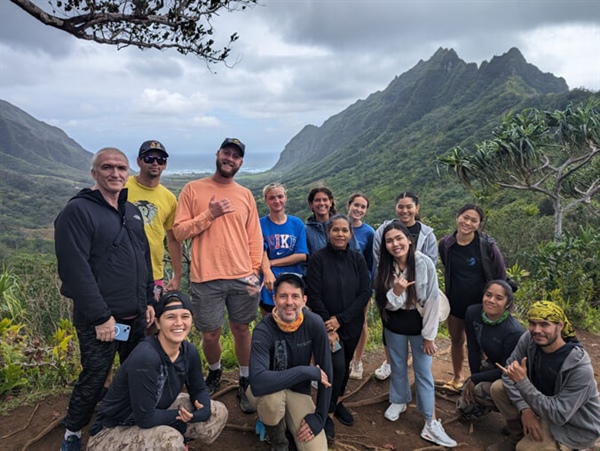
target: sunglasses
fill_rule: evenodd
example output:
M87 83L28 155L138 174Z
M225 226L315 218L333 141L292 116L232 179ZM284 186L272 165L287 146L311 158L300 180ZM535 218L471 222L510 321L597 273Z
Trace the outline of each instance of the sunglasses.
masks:
M148 164L152 164L156 161L158 165L165 165L167 161L167 157L149 156L148 155L142 157L143 161Z

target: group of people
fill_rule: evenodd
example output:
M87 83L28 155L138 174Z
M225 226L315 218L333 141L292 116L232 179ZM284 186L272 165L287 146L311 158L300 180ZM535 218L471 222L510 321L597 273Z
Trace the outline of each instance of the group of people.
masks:
M512 445L528 440L537 446L541 440L556 447L543 449L582 449L600 436L600 403L589 358L573 336L568 321L559 307L549 303L529 314L529 334L509 312L514 298L496 242L478 229L485 216L477 205L466 205L457 212L456 231L437 242L433 229L420 221L418 196L406 191L395 199L396 218L384 222L376 231L364 221L370 202L364 193L353 194L347 202L347 215L337 213L333 192L324 186L309 191L308 204L313 213L306 223L285 213L286 189L281 183L268 184L262 192L270 213L260 219L252 192L233 180L245 157L245 145L237 139L226 138L216 152L216 169L212 175L186 184L178 199L159 182L170 155L159 141L144 141L138 152L139 175L130 176L127 156L116 148L103 148L93 156L91 174L96 183L70 200L55 221L55 242L62 293L73 300L73 320L79 339L82 369L74 387L67 412L62 450L81 450L81 430L90 422L97 404L101 401L98 415L90 430L89 449L184 449L189 438L208 445L216 440L229 416L223 403L209 399L220 387L222 375L220 335L226 319L232 332L239 369L238 405L245 414L256 412L270 439L271 450L287 450L290 438L299 450L324 450L335 437L335 420L350 427L355 419L341 401L349 379L363 377L362 356L367 338L366 312L372 296L382 319L386 359L374 374L379 379L391 378L386 420L397 421L412 400L408 372L409 344L413 362L417 408L426 420L420 437L445 447L457 446L436 417L432 365L440 315L440 297L436 268L438 251L444 266L445 290L449 303L448 329L450 333L453 376L445 387L463 392L457 407L465 416L478 417L495 408L506 417ZM181 241L191 240L189 297L181 291L182 260ZM193 324L201 333L208 374L204 380L198 351L186 339ZM164 281L165 236L173 273ZM129 329L129 337L117 341L115 325ZM471 377L463 378L466 341ZM111 373L116 352L121 364L113 380ZM250 325L260 311L263 319L251 332ZM317 385L316 404L311 395L311 384ZM523 423L520 435L515 423Z

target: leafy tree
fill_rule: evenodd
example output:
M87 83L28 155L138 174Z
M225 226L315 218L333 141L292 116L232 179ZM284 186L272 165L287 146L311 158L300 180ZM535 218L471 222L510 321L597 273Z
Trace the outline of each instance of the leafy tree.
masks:
M141 49L174 49L183 54L191 53L210 63L225 61L229 55L231 44L238 39L237 33L231 34L228 45L221 49L214 48L212 17L224 11L242 10L256 3L256 0L48 0L45 7L40 6L41 2L30 0L9 0L44 24L64 31L78 38L104 44L115 45L119 48L135 46Z
M439 157L442 166L454 173L465 188L470 189L474 181L478 181L483 187L496 187L519 190L525 190L542 193L551 201L554 212L554 228L555 238L562 235L564 213L579 204L588 204L593 211L592 199L600 188L600 98L592 97L578 107L571 104L564 110L551 112L528 109L516 115L507 115L500 126L493 132L494 138L476 145L473 150L466 150L460 147L453 148L448 156Z

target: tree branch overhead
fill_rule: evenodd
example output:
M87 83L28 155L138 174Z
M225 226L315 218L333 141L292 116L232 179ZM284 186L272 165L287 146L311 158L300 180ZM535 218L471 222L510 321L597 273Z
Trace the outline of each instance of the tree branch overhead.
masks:
M192 54L210 63L224 62L230 54L232 44L238 39L237 33L231 34L228 41L223 47L215 48L214 34L211 19L223 12L241 11L256 4L256 0L48 0L46 9L29 0L9 0L42 23L66 32L79 39L121 47L134 46L140 49L174 49L183 54Z

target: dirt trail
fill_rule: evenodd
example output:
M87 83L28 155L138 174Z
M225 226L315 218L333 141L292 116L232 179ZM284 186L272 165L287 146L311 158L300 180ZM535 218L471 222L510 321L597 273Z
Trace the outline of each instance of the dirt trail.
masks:
M413 402L397 422L392 423L384 419L383 414L388 406L387 396L389 381L382 382L371 377L360 381L349 381L348 393L355 393L345 399L345 403L354 414L355 424L351 427L342 426L336 419L336 441L330 449L334 451L393 450L426 450L442 449L420 438L423 421ZM43 437L30 446L30 450L46 451L59 448L64 429L59 424L53 428L52 423L59 423L66 410L68 395L48 398L33 406L21 406L9 415L0 418L0 450L22 450L24 445L43 432ZM469 450L484 450L487 445L503 439L501 432L503 421L499 414L492 413L473 423L463 423L456 420L455 403L456 395L440 393L436 399L436 414L441 418L447 433L459 443L458 449ZM230 390L218 398L228 406L230 414L228 425L215 444L211 447L211 451L240 450L269 450L269 445L259 441L253 431L257 415L244 415L239 409L234 390ZM434 377L437 382L449 379L451 372L448 340L438 340L439 353L434 358ZM594 365L596 380L600 382L600 341L598 336L578 331L578 336L584 343ZM366 378L382 363L383 352L367 353L363 361ZM225 375L223 388L237 384L237 374L232 372ZM200 446L191 441L189 450L200 450ZM87 439L86 430L83 437Z

